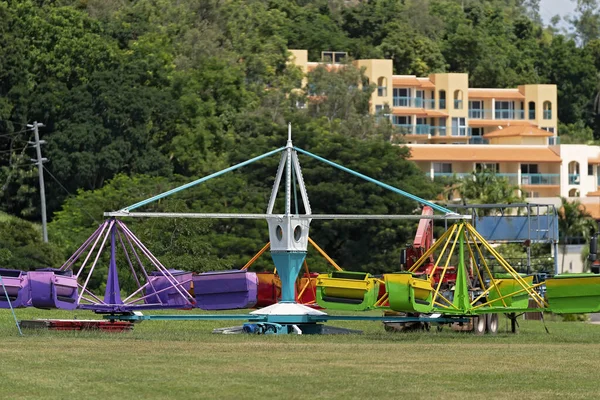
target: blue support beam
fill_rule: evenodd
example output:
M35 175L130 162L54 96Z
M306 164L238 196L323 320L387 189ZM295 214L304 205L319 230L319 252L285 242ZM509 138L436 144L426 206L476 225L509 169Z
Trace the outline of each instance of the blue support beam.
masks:
M162 193L124 208L121 211L127 212L176 193L224 174L265 158L283 151L286 147L282 147L266 153L248 160L199 179Z
M347 172L353 175L391 191L431 207L436 210L448 214L457 214L449 209L448 209L437 204L433 203L387 184L343 166L311 153L296 147L294 147L295 150L343 171Z

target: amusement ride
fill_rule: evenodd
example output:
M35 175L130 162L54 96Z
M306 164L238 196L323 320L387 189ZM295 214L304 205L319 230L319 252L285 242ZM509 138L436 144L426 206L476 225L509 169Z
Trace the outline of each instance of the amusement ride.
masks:
M506 314L514 323L517 316L525 312L584 313L600 311L600 274L559 274L535 284L531 275L522 274L512 267L473 225L474 215L463 215L294 146L289 125L287 145L119 210L104 213L107 218L60 268L31 271L0 269L0 308L36 307L42 309L89 310L102 315L107 324L128 323L149 320L234 320L245 321L241 327L220 329L225 333L236 332L286 334L343 333L351 331L324 325L327 321L346 320L373 320L392 325L409 323L470 325L475 333L496 332L498 328L498 314ZM267 220L269 241L242 269L199 273L166 268L122 221L128 218L175 218L250 219ZM415 240L405 253L403 270L378 276L363 272L344 271L309 236L311 222L321 220L359 220L416 220L419 224ZM164 213L135 211L143 206L276 154L281 155L265 214L223 213ZM307 156L422 204L422 215L313 214L299 160L299 155ZM305 261L309 243L335 268L334 272L319 274L310 272ZM105 251L109 252L108 271L104 295L91 291L89 286ZM212 313L144 314L152 310L196 308L209 311L257 308L249 313L230 314ZM249 267L269 249L275 272L250 272ZM133 292L123 295L119 277L119 270L130 272L136 286ZM443 220L449 227L436 241L433 237L434 220ZM292 212L292 203L296 184L305 213ZM284 213L275 213L275 204L283 179L284 197ZM341 310L357 312L351 315L330 315L326 310ZM383 310L383 314L357 313L368 310ZM490 258L494 260L499 272L489 265ZM118 266L118 260L125 260L126 265ZM543 284L546 289L543 294L538 290Z

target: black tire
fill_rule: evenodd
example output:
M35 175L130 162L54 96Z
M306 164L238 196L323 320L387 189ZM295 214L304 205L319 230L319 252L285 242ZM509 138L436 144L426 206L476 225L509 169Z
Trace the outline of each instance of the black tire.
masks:
M486 326L487 332L491 335L496 335L498 331L499 323L499 319L498 314L494 313L490 314L486 314Z
M479 315L472 318L473 326L473 333L478 336L483 335L485 334L486 330L486 316L484 315Z

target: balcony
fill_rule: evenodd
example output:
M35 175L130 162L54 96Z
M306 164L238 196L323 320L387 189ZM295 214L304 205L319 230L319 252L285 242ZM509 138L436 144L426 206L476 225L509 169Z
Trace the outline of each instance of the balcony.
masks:
M569 174L569 185L579 185L580 183L580 175L578 174Z
M472 176L472 172L460 173L451 173L453 172L448 173L440 172L434 172L434 180L437 179L453 179L451 178L458 179L463 179L466 177L470 177Z
M543 113L543 119L550 120L548 119L552 119L552 110L544 110Z
M435 99L426 99L414 97L393 97L393 106L396 107L425 108L423 109L435 109Z
M506 179L509 183L513 185L517 185L518 183L518 177L517 173L496 173L495 175L500 178L502 178Z
M463 137L470 136L471 134L471 128L467 127L458 127L454 126L456 127L452 127L452 136Z
M491 110L477 109L469 109L468 114L470 119L492 119L492 112Z
M489 140L479 136L471 136L473 137L469 138L469 144L489 144Z
M429 135L431 130L430 125L420 124L415 125L409 124L393 124L398 129L399 133L409 135Z
M469 109L469 118L474 119L484 119L507 120L523 120L525 116L525 110L500 110L478 109Z
M548 145L552 146L553 145L559 145L560 143L560 138L558 137L549 137L548 140Z
M550 174L528 173L522 173L521 176L521 185L551 185L558 186L560 183L560 174Z
M430 129L430 133L432 136L436 136L445 137L447 131L446 126L431 126Z

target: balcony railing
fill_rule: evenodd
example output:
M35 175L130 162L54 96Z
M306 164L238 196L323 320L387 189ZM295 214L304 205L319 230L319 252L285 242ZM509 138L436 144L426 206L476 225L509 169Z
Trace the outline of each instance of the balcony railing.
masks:
M444 99L439 99L439 109L446 109L446 100Z
M492 112L491 110L477 109L469 109L468 116L469 114L469 118L474 119L492 119Z
M378 97L386 97L387 95L387 87L385 86L381 86L377 88L377 91Z
M415 125L409 124L393 124L399 131L399 133L403 134L422 135L426 135L430 134L431 129L430 125L420 124Z
M500 110L478 109L469 109L469 118L474 119L485 119L508 120L523 120L525 117L525 110Z
M426 99L414 97L399 97L397 96L393 98L393 107L407 107L416 108L435 109L435 99Z
M544 110L543 113L543 119L552 119L552 110Z
M451 131L452 136L466 137L471 135L471 128L467 127L452 127L452 133Z
M549 137L548 140L548 145L559 145L560 143L560 138L558 137Z
M433 136L439 136L443 137L446 136L447 132L446 126L431 126L430 129L430 134Z
M521 185L560 185L560 174L553 174L525 173L521 173Z
M462 109L463 107L463 100L457 100L459 99L455 100L454 101L454 109Z
M469 140L469 144L489 144L489 140L479 136L472 136Z
M537 119L536 118L536 113L535 109L530 109L528 114L529 114L528 118L531 120Z
M569 174L569 184L572 185L576 185L580 184L580 175L578 174Z
M434 172L434 180L437 179L449 179L447 178L463 179L467 177L473 176L471 172L459 173L452 173Z
M517 173L496 173L495 175L500 178L505 178L509 183L513 185L517 185L518 183L518 177Z

